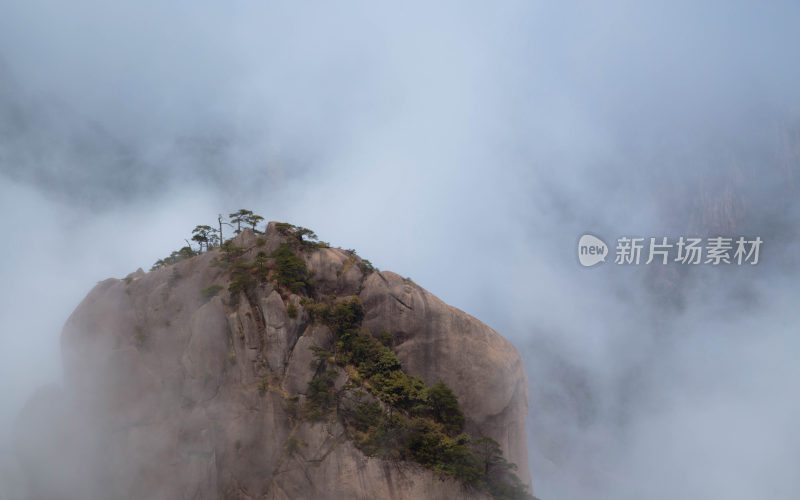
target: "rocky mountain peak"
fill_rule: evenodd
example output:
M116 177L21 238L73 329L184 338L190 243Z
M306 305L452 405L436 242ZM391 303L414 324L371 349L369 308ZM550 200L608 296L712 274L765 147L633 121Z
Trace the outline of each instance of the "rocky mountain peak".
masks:
M174 253L147 273L140 269L122 279L106 279L93 289L68 319L61 336L65 375L63 386L50 388L33 398L21 418L17 452L29 498L368 499L530 498L525 430L528 388L522 358L511 344L477 319L446 304L415 283L392 272L377 270L353 251L330 247L307 229L270 221L262 233L246 228L224 244ZM68 467L54 461L46 443L68 446L75 463Z

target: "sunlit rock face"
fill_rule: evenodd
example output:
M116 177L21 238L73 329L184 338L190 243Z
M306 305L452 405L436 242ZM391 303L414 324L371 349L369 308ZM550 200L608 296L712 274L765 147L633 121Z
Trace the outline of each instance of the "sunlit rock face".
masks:
M476 499L489 497L410 461L388 461L364 455L355 445L336 411L319 422L296 417L316 370L311 345L334 351L334 336L328 327L313 320L301 296L280 290L273 281L260 282L250 293L229 294L230 270L221 264L225 254L216 249L148 273L138 271L121 280L109 279L98 284L71 315L61 334L65 379L63 387L47 389L31 399L20 420L17 444L19 487L31 499L335 499ZM526 448L527 381L521 357L511 344L478 320L446 304L417 285L393 273L372 271L350 252L331 248L310 248L302 253L316 289L339 300L358 295L364 306L363 327L374 335L388 334L405 371L421 376L429 385L442 380L452 388L466 417L466 431L495 438L509 461L518 464L520 479L529 482ZM246 230L232 242L243 249L242 258L254 263L259 252L272 253L287 238L271 222L263 236ZM336 365L335 389L345 388L351 374Z

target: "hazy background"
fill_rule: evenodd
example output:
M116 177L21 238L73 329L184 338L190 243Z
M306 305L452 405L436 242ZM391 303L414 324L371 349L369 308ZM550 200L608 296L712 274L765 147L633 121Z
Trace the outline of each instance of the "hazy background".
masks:
M535 494L545 499L796 499L800 493L800 402L799 273L800 90L800 6L795 2L666 2L646 8L639 3L441 2L378 7L369 2L340 4L169 2L146 1L111 7L107 2L10 1L0 4L0 233L7 240L0 253L0 451L8 446L13 419L33 389L60 377L59 333L68 315L97 281L144 268L181 246L193 227L244 206L266 217L309 227L335 246L356 249L378 267L400 273L489 324L515 343L526 358L531 385L529 447ZM576 241L586 230L613 242L618 236L759 235L765 240L759 265L727 268L664 266L579 268Z

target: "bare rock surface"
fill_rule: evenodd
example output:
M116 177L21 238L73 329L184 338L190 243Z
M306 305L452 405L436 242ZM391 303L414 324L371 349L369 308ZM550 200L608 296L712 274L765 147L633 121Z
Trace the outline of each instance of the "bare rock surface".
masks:
M356 448L340 421L333 417L314 422L296 418L297 405L302 403L316 370L311 345L333 350L334 337L328 327L313 322L299 296L278 290L272 282L261 283L249 294L228 294L229 273L220 263L225 257L218 248L146 274L140 270L121 280L111 279L98 283L68 319L62 334L65 383L33 398L21 416L16 451L27 496L38 499L303 499L470 499L489 498L414 463L368 457ZM529 483L526 447L527 380L520 355L510 343L478 320L446 304L417 285L393 273L367 270L354 253L332 248L312 248L303 254L316 288L341 297L359 294L365 310L363 326L373 334L390 333L404 369L431 384L441 380L453 389L467 419L466 430L492 437L500 443L509 461L518 464L520 479ZM252 260L261 251L272 253L286 238L271 222L262 236L246 230L232 241ZM337 368L336 389L347 383L348 373Z

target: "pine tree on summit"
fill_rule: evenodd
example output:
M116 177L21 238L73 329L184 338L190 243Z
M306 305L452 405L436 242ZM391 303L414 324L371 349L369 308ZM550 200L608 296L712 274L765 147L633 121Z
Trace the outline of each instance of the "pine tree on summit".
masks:
M244 209L240 209L239 211L229 214L229 217L232 224L236 224L235 235L241 233L241 227L242 223L249 224L252 217L261 217L259 216L255 216L253 212L249 210Z
M245 222L249 225L250 225L253 231L256 232L256 226L265 219L262 216L253 214L248 217L247 218Z

